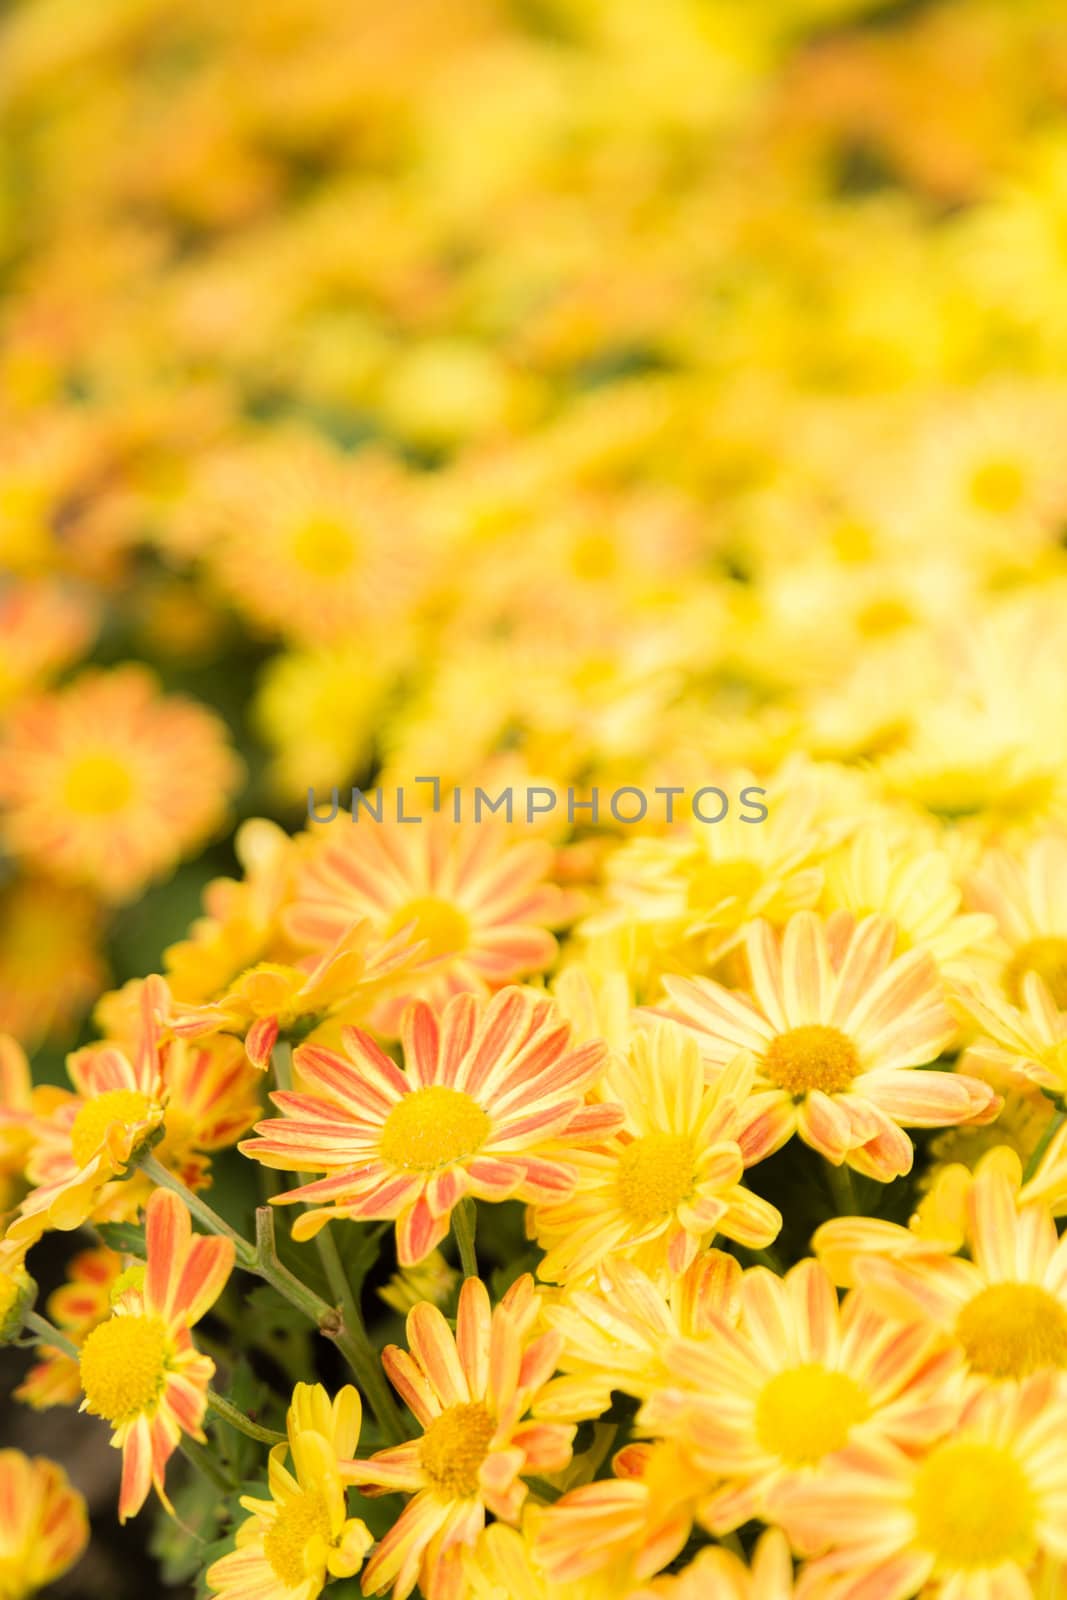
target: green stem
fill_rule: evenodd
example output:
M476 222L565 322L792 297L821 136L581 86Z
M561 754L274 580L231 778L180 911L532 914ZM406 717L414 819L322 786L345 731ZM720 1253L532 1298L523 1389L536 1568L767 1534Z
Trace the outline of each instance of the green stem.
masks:
M160 1164L150 1153L140 1159L139 1166L158 1187L169 1189L181 1198L192 1215L198 1219L212 1233L227 1238L234 1244L237 1264L248 1270L256 1271L256 1253L253 1246L203 1200L185 1185L183 1181Z
M830 1190L838 1215L843 1216L860 1214L856 1198L850 1169L844 1163L838 1166L826 1161L825 1166Z
M237 1486L218 1461L206 1447L184 1433L180 1438L178 1448L196 1469L227 1496L234 1491Z
M57 1329L45 1318L34 1311L29 1311L24 1318L24 1326L40 1336L40 1342L56 1348L75 1360L79 1359L79 1351L76 1345Z
M393 1442L399 1442L404 1436L403 1424L382 1368L379 1354L370 1340L360 1309L354 1297L328 1223L317 1236L316 1244L329 1285L338 1303L344 1326L342 1336L337 1342L365 1391L384 1434L390 1436Z
M1067 1111L1058 1108L1049 1121L1038 1143L1027 1162L1023 1177L1023 1185L1029 1183L1035 1176L1056 1135L1067 1119Z
M222 1419L249 1438L273 1445L287 1442L287 1435L265 1427L255 1423L223 1396L209 1388L207 1393L208 1405Z
M466 1196L454 1208L452 1214L452 1227L458 1250L464 1278L479 1277L479 1271L475 1247L476 1212L473 1200Z

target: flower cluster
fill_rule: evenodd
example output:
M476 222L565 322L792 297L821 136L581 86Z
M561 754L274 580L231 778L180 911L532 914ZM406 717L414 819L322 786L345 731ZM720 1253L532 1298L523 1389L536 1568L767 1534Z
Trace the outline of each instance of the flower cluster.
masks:
M1067 1588L1067 617L1067 60L1061 0L775 0L392 0L22 2L2 20L12 194L0 306L0 1341L26 1354L12 1396L48 1446L61 1407L93 1466L0 1450L0 1600L23 1600L67 1571L105 1506L175 1583L224 1600L314 1600L323 1592L444 1600L1065 1600Z

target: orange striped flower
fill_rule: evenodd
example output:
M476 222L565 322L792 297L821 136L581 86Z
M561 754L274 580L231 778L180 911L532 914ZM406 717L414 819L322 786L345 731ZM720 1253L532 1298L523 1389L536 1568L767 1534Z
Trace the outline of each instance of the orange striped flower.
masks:
M403 1024L404 1068L398 1067L365 1032L344 1029L345 1057L313 1044L298 1049L294 1061L307 1093L277 1092L271 1097L283 1116L257 1124L257 1137L239 1145L244 1153L278 1170L327 1173L323 1178L275 1197L277 1203L326 1202L295 1221L294 1237L309 1238L334 1216L363 1220L396 1219L400 1265L412 1267L427 1256L447 1233L453 1208L466 1195L496 1201L515 1197L539 1203L563 1198L574 1186L576 1171L551 1148L563 1140L593 1140L618 1124L619 1111L611 1105L586 1105L584 1096L602 1072L606 1051L597 1041L577 1048L551 1000L511 987L481 1007L472 995L457 995L438 1017L421 1001L410 1008Z
M148 1204L145 1223L146 1255L142 1287L122 1292L111 1316L88 1334L79 1352L80 1381L85 1397L80 1408L107 1419L113 1430L111 1444L124 1454L118 1516L122 1522L140 1510L152 1486L170 1510L164 1487L165 1468L183 1433L203 1442L202 1424L214 1362L195 1348L189 1331L217 1299L232 1269L235 1249L228 1239L192 1235L188 1211L171 1191L157 1190Z
M71 1486L62 1467L45 1457L29 1458L15 1449L0 1450L0 1595L5 1600L22 1600L59 1578L78 1561L90 1539L86 1504L81 1494Z
M929 954L915 949L894 960L896 925L888 918L873 915L856 924L848 913L836 913L824 922L811 912L800 912L791 919L780 941L766 922L752 924L746 942L752 998L707 979L668 977L664 982L677 1013L695 1032L707 1069L716 1074L740 1051L751 1051L760 1062L756 1089L766 1122L765 1147L776 1148L796 1133L835 1166L843 1163L884 1182L910 1170L915 1152L902 1126L939 1127L991 1117L998 1105L989 1085L958 1073L911 1070L934 1060L956 1031L942 998L936 966Z
M829 1276L815 1261L798 1263L782 1280L761 1266L744 1273L741 1285L741 1318L737 1328L720 1321L713 1338L675 1343L665 1354L675 1380L648 1400L640 1414L641 1426L680 1439L713 1487L701 1507L701 1518L715 1533L729 1530L765 1513L768 1497L780 1482L812 1474L857 1437L888 1437L912 1449L945 1428L959 1409L958 1356L921 1324L904 1327L876 1311L860 1291L852 1293L840 1307Z
M990 1389L976 1396L954 1426L923 1452L906 1452L884 1440L857 1442L841 1453L822 1479L794 1482L781 1490L772 1509L798 1549L819 1554L804 1573L804 1600L906 1600L919 1593L942 1600L1037 1600L1039 1563L1067 1561L1067 1454L1062 1447L1067 1424L1067 1401L1056 1381L1045 1375L1014 1389Z
M374 1014L375 1027L394 1033L410 995L420 996L438 1008L452 995L467 991L484 996L523 975L543 971L554 959L558 945L548 928L566 918L568 897L546 880L553 864L551 847L542 840L515 841L506 831L486 824L464 827L452 824L443 813L412 826L363 819L354 825L339 821L296 877L293 903L284 914L285 928L298 943L321 950L335 943L356 919L369 918L379 937L387 938L406 929L411 940L425 941L427 972Z
M26 858L59 879L88 885L108 900L123 900L135 894L146 882L170 871L181 857L200 844L223 822L228 797L238 786L241 767L229 747L225 729L214 715L184 698L160 695L153 675L138 665L129 665L106 672L87 672L67 687L17 705L0 740L0 810L3 840L11 854Z
M1060 1240L1054 1219L1045 1205L1020 1202L1018 1186L999 1163L988 1163L978 1173L966 1197L966 1244L971 1259L943 1252L868 1255L855 1260L854 1273L888 1314L909 1322L919 1321L940 1330L963 1351L970 1373L983 1380L1019 1380L1047 1370L1067 1371L1067 1238Z
M787 1540L777 1529L763 1533L752 1554L751 1563L747 1564L730 1551L723 1549L707 1549L700 1551L690 1565L677 1575L654 1580L651 1585L627 1596L625 1600L794 1600L794 1567Z
M535 1334L541 1307L530 1275L518 1279L496 1308L491 1308L488 1292L480 1279L467 1278L460 1295L454 1334L439 1309L423 1302L407 1318L408 1351L388 1346L382 1359L392 1382L421 1425L421 1437L341 1468L348 1480L380 1494L400 1490L413 1495L404 1511L377 1547L363 1574L363 1589L368 1595L392 1587L394 1600L404 1600L419 1582L427 1600L458 1600L464 1591L463 1550L476 1544L488 1512L505 1522L516 1523L527 1495L526 1476L561 1471L570 1460L574 1426L531 1419L528 1415L555 1366L561 1339L553 1332Z

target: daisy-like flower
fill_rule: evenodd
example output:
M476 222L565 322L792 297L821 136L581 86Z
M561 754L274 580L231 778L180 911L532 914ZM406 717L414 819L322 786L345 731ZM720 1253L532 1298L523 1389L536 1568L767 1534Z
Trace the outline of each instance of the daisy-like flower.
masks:
M219 1000L195 1006L172 1002L166 1013L167 1027L177 1035L194 1038L219 1030L242 1034L249 1062L264 1072L280 1034L293 1031L304 1037L328 1018L351 1020L365 1016L386 987L404 981L403 975L422 964L423 950L403 933L378 944L371 922L367 919L350 926L327 952L292 965L264 960L240 975Z
M897 931L892 919L873 915L857 923L844 912L822 921L811 912L800 912L790 921L780 941L765 921L752 925L745 940L753 997L707 980L669 977L664 980L676 1014L695 1032L706 1065L717 1073L741 1051L751 1051L758 1059L757 1090L773 1091L764 1114L769 1125L762 1149L778 1148L795 1132L834 1165L844 1163L885 1183L912 1168L913 1147L902 1126L941 1127L995 1115L997 1102L990 1085L954 1072L910 1070L933 1061L955 1032L930 954L916 949L894 959Z
M291 429L237 449L211 461L183 516L201 543L212 576L245 616L262 628L278 630L297 642L332 642L399 620L421 586L422 567L413 549L413 500L400 466L384 456L362 451L358 458L333 449L316 433Z
M425 942L426 971L374 1014L375 1027L393 1033L411 994L439 1007L454 994L467 991L484 996L523 975L544 971L556 956L557 944L548 928L566 919L570 905L564 893L546 880L553 864L551 847L543 840L516 841L501 826L455 826L443 812L413 827L364 819L318 843L295 881L293 902L284 913L284 927L299 944L321 950L332 946L356 920L368 919L381 939L406 931L409 940Z
M561 1375L550 1381L538 1402L538 1415L576 1420L598 1417L610 1409L612 1389L645 1399L674 1380L665 1352L680 1338L700 1339L713 1333L720 1318L732 1324L739 1313L741 1268L735 1257L709 1249L682 1276L673 1278L666 1293L633 1263L621 1258L601 1266L596 1288L570 1288L561 1299L546 1302L544 1320L564 1338L558 1362Z
M613 1140L573 1155L579 1178L573 1194L563 1202L534 1208L531 1227L547 1254L538 1271L546 1280L560 1282L583 1278L607 1257L627 1255L651 1275L683 1273L718 1233L756 1249L768 1246L781 1230L781 1213L739 1183L747 1160L740 1141L761 1116L761 1107L750 1100L756 1065L750 1056L740 1056L708 1088L695 1040L675 1025L665 1023L634 1039L627 1058L608 1069L603 1092L622 1105L626 1120ZM747 1156L751 1162L763 1152L757 1147Z
M950 1600L1035 1600L1037 1591L1030 1579L1038 1559L1067 1560L1067 1457L1061 1445L1067 1425L1067 1402L1053 1379L1036 1377L1015 1390L997 1389L976 1395L952 1431L924 1451L906 1452L884 1440L858 1442L842 1452L822 1478L785 1485L775 1498L774 1515L799 1550L823 1553L807 1569L803 1583L804 1600L847 1600L868 1593L882 1600L907 1600L917 1594Z
M112 1309L111 1292L122 1270L122 1258L107 1247L79 1252L68 1264L66 1281L49 1296L46 1307L48 1318L73 1343L79 1346L94 1328L109 1317ZM41 1343L37 1350L38 1360L14 1392L15 1397L39 1410L62 1404L75 1404L82 1393L77 1359L58 1348Z
M570 1460L574 1425L538 1421L528 1416L556 1364L561 1338L554 1332L535 1333L541 1306L530 1275L518 1279L495 1309L481 1280L468 1277L461 1291L454 1334L439 1309L426 1303L413 1308L406 1322L409 1353L391 1345L381 1359L391 1380L423 1429L421 1437L341 1467L347 1480L381 1493L402 1490L414 1496L376 1549L363 1574L363 1591L371 1595L391 1586L395 1600L404 1600L419 1582L428 1600L452 1600L463 1593L463 1546L473 1546L484 1526L487 1510L502 1521L516 1523L528 1491L523 1477L561 1471Z
M331 1403L323 1386L299 1383L294 1390L287 1418L288 1445L280 1443L271 1450L268 1473L270 1499L242 1496L239 1504L252 1515L238 1527L235 1549L212 1564L205 1576L209 1588L225 1600L315 1600L331 1578L349 1577L359 1569L374 1539L362 1519L347 1516L346 1489L337 1463L354 1455L363 1421L359 1393L351 1386L344 1387ZM292 1471L285 1466L287 1452L291 1457Z
M748 1565L729 1550L721 1549L704 1549L679 1575L655 1579L651 1585L627 1596L627 1600L732 1600L794 1600L794 1569L788 1543L781 1531L769 1530L759 1539Z
M156 1190L148 1205L145 1223L146 1255L142 1288L131 1287L119 1296L112 1315L89 1333L79 1350L79 1372L84 1397L81 1408L106 1419L113 1429L111 1445L123 1453L118 1519L123 1522L141 1509L152 1485L169 1510L164 1484L166 1465L184 1433L203 1443L202 1421L215 1362L195 1349L189 1330L216 1301L234 1265L234 1246L229 1239L193 1235L187 1209L171 1191Z
M8 1034L0 1033L0 1215L4 1214L25 1189L24 1175L27 1159L34 1143L36 1119L45 1114L61 1091L34 1086L26 1054L19 1042Z
M534 1557L529 1540L522 1531L496 1521L484 1530L475 1547L464 1551L464 1574L467 1580L469 1600L621 1600L612 1575L595 1574L579 1581L569 1580L561 1584L550 1578ZM628 1594L623 1600L633 1600Z
M1060 1241L1054 1220L1045 1204L1021 1202L1017 1160L1013 1176L1001 1160L982 1167L971 1185L966 1200L968 1259L948 1254L873 1255L855 1260L855 1275L888 1314L908 1322L923 1321L954 1341L965 1357L969 1372L983 1380L1020 1380L1049 1369L1067 1370L1067 1240Z
M17 878L0 895L0 1027L28 1043L35 1043L44 1035L69 1029L83 1014L109 979L102 951L102 919L98 901L85 889L34 878Z
M142 1026L136 1049L129 1054L110 1044L87 1048L71 1057L67 1065L77 1092L57 1091L45 1113L32 1119L30 1130L34 1141L26 1162L26 1176L34 1187L27 1193L8 1229L9 1237L33 1242L49 1229L74 1230L100 1209L106 1190L115 1202L110 1218L128 1216L138 1208L138 1194L115 1181L125 1173L132 1159L160 1127L164 1116L165 1092L154 1011L159 995L158 980L148 979L141 990Z
M438 1019L424 1002L411 1005L403 1024L405 1068L398 1067L368 1035L355 1028L344 1029L345 1057L313 1044L298 1049L294 1064L307 1093L277 1092L270 1097L284 1115L257 1124L257 1137L239 1145L245 1154L283 1171L327 1173L326 1177L275 1197L276 1203L327 1202L295 1220L294 1237L310 1238L335 1215L361 1220L396 1218L398 1255L401 1266L415 1266L439 1244L448 1231L452 1209L467 1194L489 1200L516 1198L543 1203L564 1197L573 1188L577 1173L553 1148L562 1140L592 1140L617 1127L621 1113L610 1104L586 1105L585 1095L602 1073L606 1052L596 1041L576 1048L550 1000L510 987L481 1008L471 994L454 996Z
M970 902L995 919L1002 982L1009 1001L1018 1007L1024 1003L1023 980L1031 971L1042 979L1057 1010L1067 1010L1067 836L1049 833L1032 841L1021 858L999 848L988 852L967 885Z
M644 1581L672 1561L685 1545L692 1529L696 1505L707 1481L695 1470L687 1454L672 1440L633 1443L617 1453L612 1462L614 1476L571 1489L553 1505L530 1516L534 1531L534 1555L552 1579L569 1595L569 1586L599 1573L612 1581L615 1594L625 1594L631 1584Z
M741 1316L737 1328L722 1321L711 1338L672 1345L665 1354L675 1376L673 1386L650 1397L640 1413L641 1427L679 1439L708 1478L719 1483L701 1503L700 1518L715 1532L725 1532L766 1513L769 1496L780 1482L819 1470L850 1442L872 1435L914 1448L945 1430L958 1410L958 1355L926 1327L913 1323L909 1328L882 1314L857 1290L840 1307L828 1274L815 1261L798 1263L782 1280L760 1266L745 1273L741 1285Z
M997 1071L1021 1074L1039 1087L1060 1096L1067 1094L1067 1012L1059 1009L1043 977L1033 969L1022 975L1022 1003L1017 1007L989 984L960 984L954 988L954 1001L982 1030L982 1036L969 1048L968 1057Z
M6 709L14 700L49 680L82 653L94 630L93 611L79 592L68 592L51 580L27 580L0 591L0 709Z
M0 1595L5 1600L22 1600L59 1578L77 1562L89 1542L88 1512L83 1496L71 1486L63 1468L45 1457L29 1458L17 1449L0 1450Z
M239 783L240 765L230 749L224 727L211 713L184 698L160 695L153 676L134 665L84 675L67 687L17 705L0 740L0 807L3 838L11 854L30 860L56 878L88 885L109 900L126 900L151 879L161 876L216 829L224 818L227 800Z

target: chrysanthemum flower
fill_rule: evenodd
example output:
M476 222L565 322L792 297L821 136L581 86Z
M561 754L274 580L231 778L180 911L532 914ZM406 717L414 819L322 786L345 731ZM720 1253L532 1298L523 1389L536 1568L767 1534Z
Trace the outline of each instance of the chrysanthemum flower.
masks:
M1067 1457L1061 1445L1067 1425L1067 1404L1055 1380L1037 1377L1015 1390L997 1389L977 1395L955 1427L924 1451L907 1453L883 1440L856 1442L840 1454L822 1478L782 1486L772 1509L796 1547L821 1554L806 1570L803 1592L807 1600L842 1600L868 1592L882 1600L906 1600L920 1592L951 1600L1035 1600L1031 1576L1039 1557L1067 1560Z
M123 1522L142 1507L152 1485L169 1509L164 1487L166 1465L184 1433L203 1442L202 1424L214 1362L196 1350L189 1329L206 1313L224 1287L234 1262L234 1247L229 1239L193 1235L187 1209L171 1191L157 1190L148 1204L145 1226L146 1252L143 1289L131 1288L120 1295L112 1316L89 1332L79 1351L80 1381L85 1396L81 1408L106 1419L113 1429L111 1445L124 1453L118 1517Z
M303 1045L294 1060L307 1093L277 1092L271 1098L284 1115L256 1125L257 1137L238 1147L246 1154L280 1170L326 1172L325 1178L275 1197L278 1203L323 1201L327 1204L296 1219L294 1237L310 1238L335 1215L362 1220L396 1218L400 1265L413 1266L426 1257L447 1233L453 1207L467 1194L494 1201L514 1197L543 1202L566 1195L575 1183L575 1169L546 1149L562 1139L594 1139L618 1124L620 1114L612 1105L585 1105L585 1094L602 1072L606 1050L595 1042L576 1049L550 1001L511 987L480 1008L472 995L456 995L437 1019L427 1004L415 1003L404 1018L405 1069L401 1070L366 1033L352 1027L343 1030L347 1059L319 1046Z
M961 983L954 988L954 1000L981 1030L981 1035L967 1052L973 1059L997 1070L1020 1073L1040 1088L1061 1096L1067 1092L1067 1012L1059 1009L1043 977L1033 969L1022 974L1021 1005L1013 1005L992 984Z
M1002 849L988 851L966 886L971 903L994 918L998 937L995 953L999 960L1001 977L1008 1000L1018 1007L1024 1003L1023 980L1030 971L1042 979L1057 1010L1067 1010L1067 836L1048 833L1033 840L1021 857Z
M626 1600L785 1600L792 1600L794 1593L794 1569L788 1543L781 1531L771 1530L763 1534L752 1553L750 1565L726 1549L707 1549L700 1551L691 1563L677 1575L655 1579L650 1585L627 1596Z
M790 921L780 942L765 921L751 926L746 942L753 998L705 979L665 978L674 1010L695 1033L706 1065L720 1070L740 1051L751 1051L758 1059L757 1091L770 1091L764 1116L773 1129L762 1148L777 1148L795 1132L834 1165L844 1163L884 1182L910 1170L914 1148L901 1126L939 1127L982 1118L996 1109L995 1095L987 1084L957 1073L910 1070L933 1061L955 1033L931 956L917 949L895 959L896 925L888 918L871 916L857 924L845 913L823 921L810 912L800 912Z
M404 1600L419 1582L428 1600L452 1600L463 1592L462 1547L474 1545L484 1525L487 1510L506 1522L516 1522L527 1493L526 1476L560 1471L570 1459L574 1426L533 1420L527 1416L555 1366L561 1339L554 1332L535 1334L541 1308L530 1275L519 1278L496 1308L491 1308L488 1292L479 1279L467 1278L460 1295L455 1334L437 1308L425 1303L414 1308L406 1320L410 1354L393 1345L382 1354L386 1372L424 1430L420 1438L377 1453L365 1462L349 1462L341 1469L347 1480L383 1492L402 1490L414 1496L375 1551L363 1575L363 1591L371 1595L391 1586L396 1600Z
M534 1554L552 1579L564 1587L599 1574L612 1578L615 1592L625 1594L630 1584L643 1581L664 1567L679 1554L691 1532L697 1501L706 1482L674 1440L662 1440L652 1443L636 1442L619 1451L612 1461L614 1477L574 1487L551 1506L531 1517L534 1528Z
M98 1248L79 1252L67 1266L67 1281L49 1295L46 1307L48 1318L73 1344L80 1345L92 1330L111 1315L111 1292L122 1270L122 1257L108 1248ZM56 1405L76 1403L82 1393L77 1359L61 1350L43 1343L37 1349L38 1360L15 1391L15 1397L40 1410Z
M968 1259L948 1254L873 1255L855 1260L855 1275L888 1314L911 1323L920 1320L951 1338L964 1355L970 1372L983 1380L1022 1379L1048 1369L1067 1370L1067 1240L1060 1241L1054 1220L1045 1205L1020 1202L1018 1165L1013 1180L1001 1162L987 1164L976 1176L966 1197Z
M732 1324L739 1313L741 1268L735 1257L713 1249L700 1256L683 1275L672 1279L666 1294L634 1264L621 1258L601 1267L596 1288L569 1288L559 1299L546 1301L544 1320L563 1336L558 1363L561 1375L552 1379L538 1401L538 1415L573 1420L594 1418L610 1410L612 1389L645 1399L673 1381L666 1350L680 1338L701 1338L714 1333L720 1318Z
M612 1575L595 1574L578 1581L570 1580L560 1583L550 1578L534 1557L529 1538L517 1529L500 1522L494 1522L484 1530L475 1547L464 1551L464 1574L467 1580L469 1600L631 1600L630 1596L621 1597Z
M218 1000L191 1007L174 1001L166 1010L166 1026L176 1035L195 1038L219 1030L243 1035L248 1059L263 1072L269 1065L272 1050L281 1033L298 1028L302 1037L329 1018L361 1019L389 987L406 981L404 975L421 967L424 951L403 933L378 943L369 918L351 925L325 953L294 964L261 961L240 975Z
M0 1214L5 1213L25 1189L25 1169L28 1156L33 1146L36 1118L44 1114L62 1092L34 1086L25 1052L16 1039L0 1032Z
M129 1055L110 1044L87 1048L71 1057L68 1065L77 1093L56 1092L44 1113L31 1121L32 1147L27 1158L26 1175L33 1186L7 1230L12 1238L34 1240L51 1227L68 1231L79 1227L97 1210L109 1185L125 1173L134 1154L145 1145L164 1120L165 1093L154 1008L158 983L150 979L142 986L143 1025L136 1050ZM138 1206L137 1193L116 1194L117 1184L110 1191L119 1216L131 1214Z
M363 451L358 458L333 449L316 433L291 429L237 449L209 463L200 489L182 515L192 528L195 521L211 575L248 619L298 642L330 643L388 622L398 623L425 580L412 544L414 504L401 467L383 455Z
M0 804L6 848L61 879L89 885L106 898L119 901L133 895L144 883L170 870L183 855L203 841L223 820L227 800L239 783L240 766L228 745L223 725L210 712L180 697L160 697L153 675L137 665L85 674L69 687L20 703L0 741Z
M907 1327L875 1310L861 1292L854 1292L840 1308L828 1274L810 1259L791 1269L782 1280L761 1266L746 1272L741 1285L741 1318L737 1328L721 1321L713 1338L673 1344L665 1355L675 1375L673 1385L650 1397L640 1414L641 1426L680 1440L709 1480L723 1481L702 1501L700 1517L714 1532L724 1532L765 1513L769 1495L780 1481L817 1470L851 1441L874 1435L913 1448L944 1430L958 1411L958 1356L926 1327Z
M22 1600L61 1577L79 1558L89 1541L89 1524L84 1497L71 1486L62 1467L45 1457L29 1458L17 1449L0 1450L0 1594L7 1600Z
M242 1496L239 1504L252 1515L237 1529L236 1548L209 1566L205 1578L210 1589L224 1600L314 1600L331 1578L349 1577L358 1570L374 1539L362 1520L347 1516L346 1493L338 1462L354 1455L363 1421L360 1397L352 1386L344 1387L331 1403L323 1386L299 1383L294 1390L287 1418L288 1446L280 1443L271 1450L268 1474L271 1499ZM287 1450L292 1459L292 1472L285 1465Z
M18 582L0 593L0 709L5 709L20 696L48 681L82 653L94 630L93 610L81 593L68 592L50 580Z
M756 1066L750 1056L740 1056L708 1088L695 1040L674 1024L662 1024L635 1039L626 1060L611 1065L604 1079L603 1093L622 1104L626 1120L612 1141L574 1154L579 1177L573 1194L564 1201L534 1208L531 1227L547 1254L538 1271L548 1282L583 1278L607 1257L626 1255L651 1275L683 1273L717 1233L756 1249L768 1246L781 1230L781 1216L775 1208L740 1184L747 1158L740 1142L762 1114L750 1101ZM757 1147L747 1160L759 1159Z
M77 1021L109 979L102 950L102 919L99 904L87 890L42 879L17 878L0 895L0 1027L28 1043L36 1043L42 1035L65 1030Z
M425 941L426 972L375 1013L375 1026L393 1033L410 995L420 996L438 1008L452 995L466 990L483 996L524 974L539 972L552 962L558 946L548 927L564 919L569 906L564 893L547 881L553 857L549 844L541 840L515 841L504 829L487 825L456 827L443 813L412 826L363 819L320 842L295 880L293 904L284 913L285 928L300 944L320 950L330 947L357 919L369 919L378 937L387 938L406 930L412 941Z

